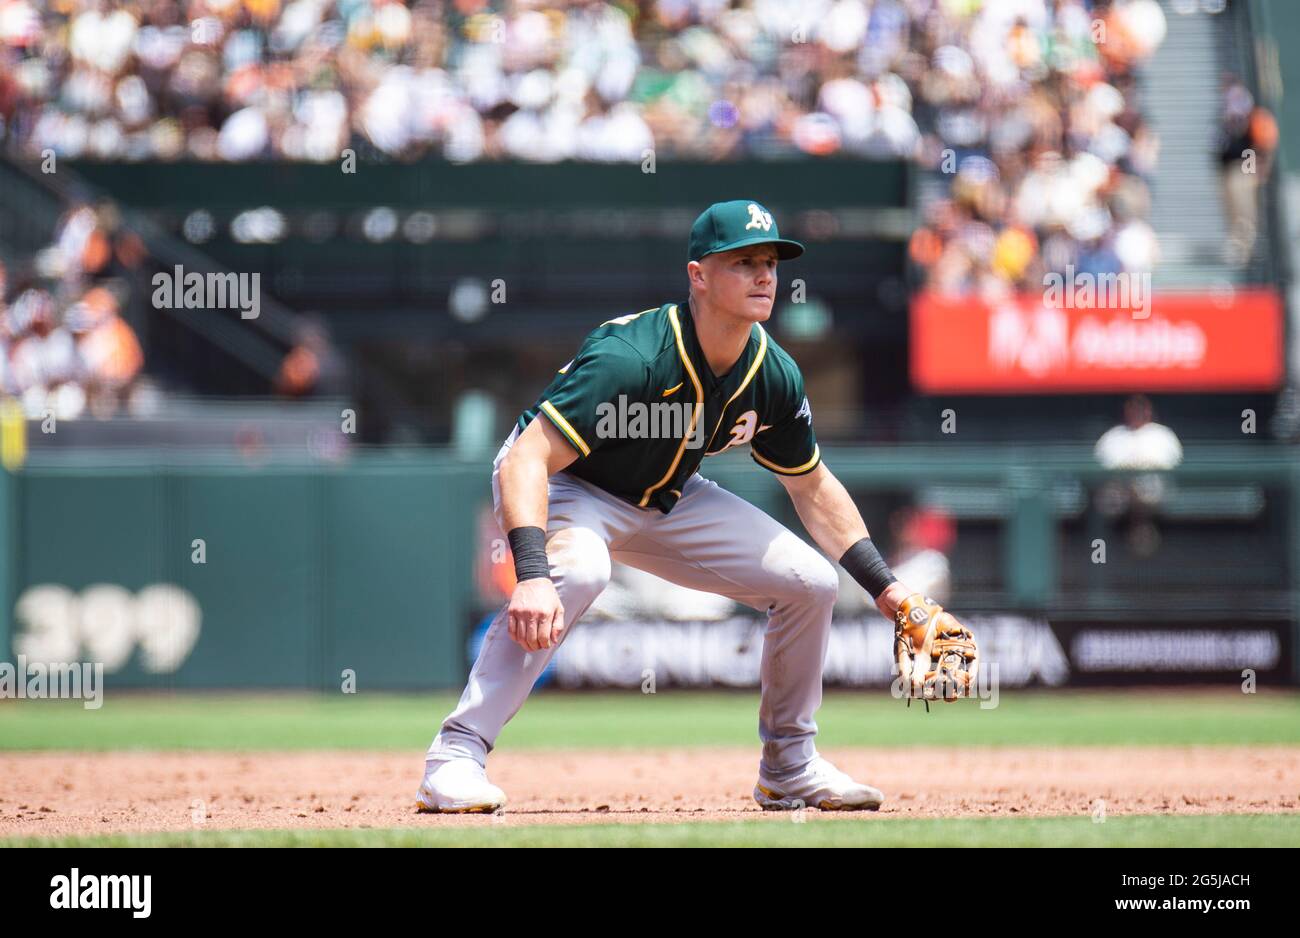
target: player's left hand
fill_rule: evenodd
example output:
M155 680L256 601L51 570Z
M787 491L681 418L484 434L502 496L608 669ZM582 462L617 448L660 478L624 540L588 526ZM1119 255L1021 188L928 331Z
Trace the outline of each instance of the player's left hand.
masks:
M919 593L910 595L899 604L895 617L894 655L904 690L910 696L927 700L941 699L948 702L970 695L977 673L978 655L973 633L935 602Z

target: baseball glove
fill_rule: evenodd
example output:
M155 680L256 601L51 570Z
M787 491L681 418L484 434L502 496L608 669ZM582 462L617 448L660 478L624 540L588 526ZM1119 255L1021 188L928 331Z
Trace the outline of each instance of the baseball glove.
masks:
M925 699L927 708L930 700L941 699L947 702L969 696L975 683L978 663L976 644L972 632L931 599L916 592L901 603L896 613L894 655L905 697Z

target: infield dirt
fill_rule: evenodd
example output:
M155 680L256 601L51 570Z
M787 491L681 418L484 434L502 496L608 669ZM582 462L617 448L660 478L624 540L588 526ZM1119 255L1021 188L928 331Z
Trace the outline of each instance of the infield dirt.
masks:
M190 752L8 753L0 756L0 837L214 829L392 827L470 824L584 824L601 821L674 823L756 818L762 815L750 796L756 775L757 751L750 748L592 751L500 752L489 757L489 775L511 799L503 816L417 815L413 797L421 776L422 755L354 752L241 753ZM885 791L881 817L1023 817L1152 814L1278 813L1300 808L1300 747L1206 747L950 748L849 748L824 751L841 769Z

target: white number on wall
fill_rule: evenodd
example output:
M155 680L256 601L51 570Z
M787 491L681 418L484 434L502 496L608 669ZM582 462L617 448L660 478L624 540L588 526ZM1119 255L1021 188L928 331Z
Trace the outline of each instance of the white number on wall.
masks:
M152 584L135 596L117 584L95 584L86 588L80 596L62 585L41 583L25 590L15 604L16 633L13 640L14 651L35 662L74 662L82 659L102 663L106 672L115 672L127 664L134 650L139 647L141 668L152 673L168 673L177 670L191 653L200 633L201 609L190 592L171 584Z

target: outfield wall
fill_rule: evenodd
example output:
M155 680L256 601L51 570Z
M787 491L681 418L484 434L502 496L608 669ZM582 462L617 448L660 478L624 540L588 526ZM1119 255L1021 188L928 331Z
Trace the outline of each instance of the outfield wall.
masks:
M111 684L146 687L338 687L348 678L367 688L456 687L465 676L467 635L500 600L482 591L481 556L496 548L482 526L490 495L487 457L461 461L444 451L423 449L362 452L341 462L220 459L172 452L38 452L18 471L0 474L1 649L7 659L103 661ZM1287 447L1188 445L1186 463L1164 477L1171 493L1159 523L1163 541L1153 558L1135 557L1090 508L1092 492L1111 475L1096 467L1086 446L986 447L955 444L869 450L827 447L824 456L858 501L875 536L890 549L889 513L899 504L942 506L956 520L951 607L968 616L1013 617L1003 644L1012 649L1045 621L1069 662L1067 683L1232 679L1245 663L1272 682L1296 680L1296 584L1300 579L1300 468ZM804 534L778 482L740 453L709 459L705 473ZM876 624L859 618L836 621L850 646ZM602 639L605 655L636 652ZM1095 562L1098 537L1108 543L1105 563ZM858 674L848 659L836 667Z
M461 507L483 499L487 486L480 474L445 460L361 457L345 467L262 465L204 461L192 464L38 465L6 477L8 586L12 650L63 649L75 630L83 657L91 650L116 682L136 686L237 687L338 687L349 668L360 686L450 686L462 678L464 591L454 585L470 582L469 528L473 515Z

